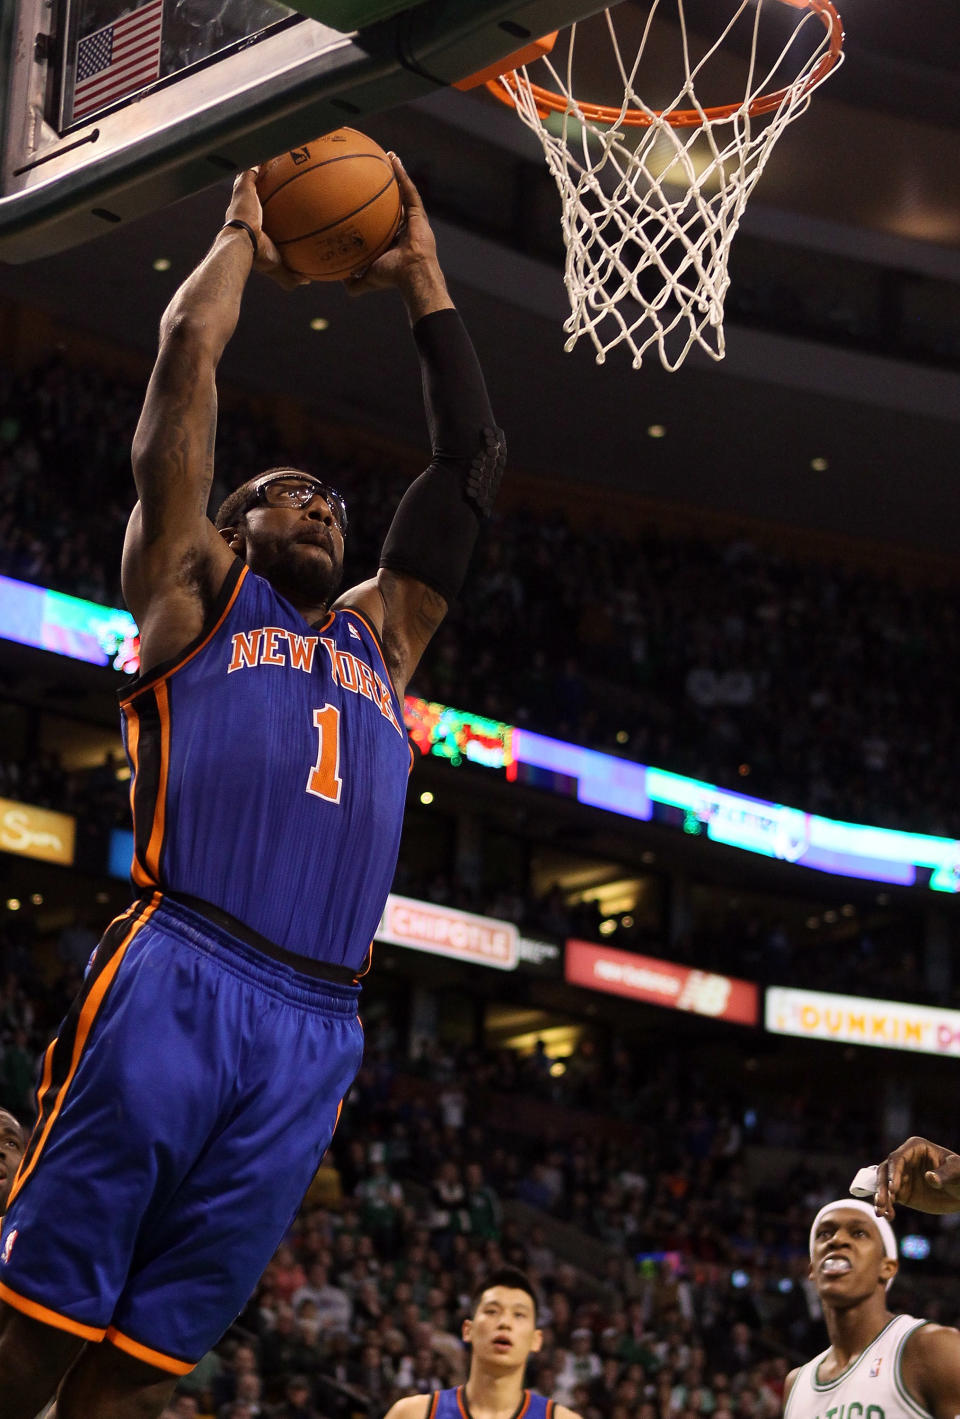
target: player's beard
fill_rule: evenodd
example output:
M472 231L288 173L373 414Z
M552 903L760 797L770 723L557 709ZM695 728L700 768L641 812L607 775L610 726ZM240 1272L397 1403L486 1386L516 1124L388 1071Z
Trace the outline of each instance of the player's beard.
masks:
M307 601L315 605L329 606L337 591L342 575L342 563L332 550L328 558L319 556L311 545L294 541L288 544L274 543L258 548L256 557L251 563L252 570L266 579L280 594L297 601Z

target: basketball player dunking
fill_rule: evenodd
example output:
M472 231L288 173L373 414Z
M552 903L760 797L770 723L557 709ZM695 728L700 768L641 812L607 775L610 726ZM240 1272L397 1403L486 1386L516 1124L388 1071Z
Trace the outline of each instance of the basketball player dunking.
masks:
M465 1385L427 1395L408 1396L395 1402L385 1419L580 1419L573 1411L523 1387L528 1356L540 1350L542 1335L536 1324L536 1296L527 1277L520 1270L506 1266L488 1276L473 1293L473 1315L463 1322L462 1337L471 1347L469 1371Z
M784 1419L818 1419L829 1414L852 1419L955 1419L960 1410L960 1331L905 1315L891 1314L885 1295L898 1270L896 1241L889 1222L876 1216L872 1203L842 1198L820 1209L810 1231L811 1276L821 1302L830 1344L827 1350L786 1377Z
M217 365L237 322L252 267L296 285L263 232L253 171L238 177L221 233L169 305L133 449L138 502L129 522L122 566L125 597L141 628L141 672L120 697L132 777L135 902L102 937L77 1000L43 1061L38 1120L15 1178L0 1240L0 1409L4 1419L31 1419L55 1392L59 1419L149 1419L238 1314L294 1216L327 1145L362 1054L357 987L394 873L411 755L403 720L404 687L460 584L502 469L503 452L473 348L448 295L423 206L399 162L394 162L407 214L404 231L354 288L397 288L409 313L422 370L434 460L399 502L375 576L336 598L348 525L342 498L315 476L287 466L260 474L229 495L212 524L205 513L213 472Z

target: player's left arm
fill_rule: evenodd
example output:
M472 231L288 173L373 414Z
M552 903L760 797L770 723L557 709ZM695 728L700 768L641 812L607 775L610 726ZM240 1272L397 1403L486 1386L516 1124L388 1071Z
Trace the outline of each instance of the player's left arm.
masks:
M582 1419L578 1413L563 1405L556 1404L553 1409L553 1419Z
M418 192L397 158L392 156L404 203L406 223L399 241L348 287L356 293L396 286L407 308L420 361L432 452L432 463L408 489L398 507L384 543L377 576L340 596L336 607L354 606L365 613L380 633L395 686L401 697L424 651L462 585L482 521L490 513L506 457L502 432L496 427L475 350L450 297L437 259L435 241Z
M960 1331L952 1327L931 1324L918 1329L908 1337L902 1357L902 1379L909 1393L936 1419L955 1419L960 1412Z
M782 1416L786 1414L787 1405L795 1382L800 1373L802 1367L797 1367L790 1371L785 1378L782 1398L781 1411Z

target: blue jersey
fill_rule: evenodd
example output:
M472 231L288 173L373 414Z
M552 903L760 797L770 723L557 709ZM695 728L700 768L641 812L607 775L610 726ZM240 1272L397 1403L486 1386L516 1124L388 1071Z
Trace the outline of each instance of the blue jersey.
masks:
M429 1397L425 1419L472 1419L467 1402L464 1385L436 1392ZM513 1419L552 1419L555 1408L555 1403L536 1392L524 1389Z
M378 639L363 616L352 610L333 612L313 628L271 585L237 560L200 637L172 662L157 667L122 691L123 736L130 765L135 848L131 876L138 892L165 891L210 903L285 951L361 971L390 887L397 857L411 756L400 700L392 686Z

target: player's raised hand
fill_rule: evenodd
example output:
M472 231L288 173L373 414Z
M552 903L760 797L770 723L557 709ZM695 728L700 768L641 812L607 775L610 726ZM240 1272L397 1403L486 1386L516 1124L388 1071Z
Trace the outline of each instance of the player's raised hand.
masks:
M309 278L290 270L284 263L276 246L262 228L262 208L256 186L258 168L252 168L237 174L225 218L227 223L234 219L246 222L256 235L257 247L254 268L274 280L286 291L309 283Z
M389 156L398 182L404 211L404 221L392 246L365 269L344 283L350 294L365 294L371 291L393 287L403 288L427 280L441 279L437 261L436 242L419 193L396 154L391 152Z
M878 1169L875 1203L877 1214L892 1219L896 1205L908 1206L927 1213L942 1214L960 1212L960 1155L921 1137L913 1136L891 1152Z

